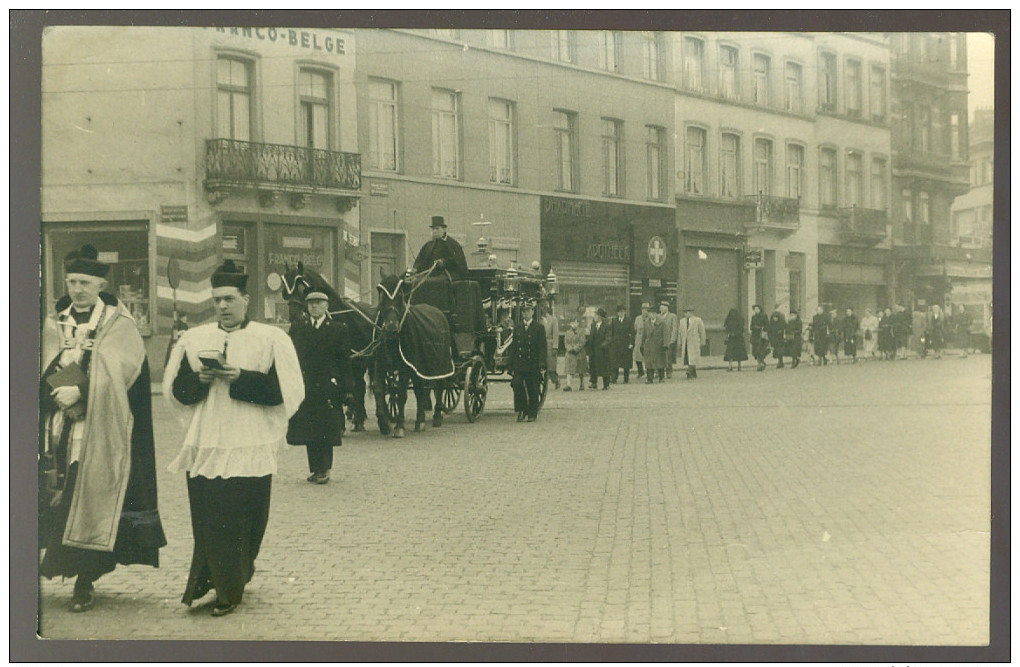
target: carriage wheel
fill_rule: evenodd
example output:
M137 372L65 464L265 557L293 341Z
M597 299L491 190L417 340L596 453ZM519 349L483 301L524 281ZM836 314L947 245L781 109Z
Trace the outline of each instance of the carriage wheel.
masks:
M443 387L440 393L441 404L442 410L444 414L450 414L457 406L460 402L462 391L460 386L454 384L450 384ZM455 378L448 381L454 383Z
M398 371L387 371L385 378L385 398L388 414L391 421L396 423L399 413L399 406L397 397L397 393L399 385L399 375Z
M469 364L465 373L464 390L464 406L466 417L470 423L476 422L484 408L487 396L488 387L487 374L483 361L479 357L475 357Z
M542 374L542 380L540 385L539 394L539 410L543 406L546 399L549 383L549 375L548 370Z

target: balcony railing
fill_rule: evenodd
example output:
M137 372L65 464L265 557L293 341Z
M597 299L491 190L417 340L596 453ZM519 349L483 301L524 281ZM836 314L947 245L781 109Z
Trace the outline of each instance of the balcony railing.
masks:
M361 186L361 155L357 154L294 146L240 141L228 139L211 139L206 141L206 187L263 187L296 192L313 192L320 191L336 193L358 191Z
M845 243L861 243L871 245L881 242L888 236L888 220L886 211L853 206L837 210L840 222L840 236Z
M755 204L754 219L750 226L788 232L796 231L800 227L799 214L799 199L773 196L762 194L746 196Z

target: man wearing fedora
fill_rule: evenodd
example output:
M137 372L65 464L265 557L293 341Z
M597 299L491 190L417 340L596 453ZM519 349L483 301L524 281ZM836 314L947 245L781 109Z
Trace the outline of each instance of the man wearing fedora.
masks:
M461 280L467 277L467 263L463 249L457 241L448 235L446 222L442 216L433 216L430 225L432 239L425 243L415 260L413 267L415 272L427 271L434 264L438 262L437 269L448 272L452 280Z
M348 354L346 327L342 323L332 320L328 313L328 296L322 292L310 292L304 297L309 317L292 324L289 332L297 354L304 381L305 397L297 411L290 419L287 434L287 443L306 447L310 475L306 481L321 485L329 482L333 460L333 448L341 446L344 419L343 399L353 395L353 381Z
M46 551L39 568L42 577L76 577L70 611L83 613L94 606L93 582L120 564L159 566L159 550L166 542L158 511L150 378L144 343L126 304L103 290L110 267L99 261L96 247L87 245L67 256L64 264L67 294L56 303L56 311L46 319L42 334L42 380L40 384L40 487L39 546Z

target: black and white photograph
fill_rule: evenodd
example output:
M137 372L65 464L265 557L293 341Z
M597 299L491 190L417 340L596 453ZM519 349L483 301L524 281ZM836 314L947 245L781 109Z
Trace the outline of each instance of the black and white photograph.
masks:
M84 12L40 29L39 113L38 250L38 504L23 549L38 535L32 599L37 640L231 640L262 642L477 645L498 660L503 646L559 646L544 659L607 659L598 646L756 648L741 659L796 660L784 647L870 648L869 661L897 648L956 649L1004 649L994 634L995 567L1008 569L1008 528L997 534L993 488L1008 480L1008 441L993 436L993 388L1010 370L992 365L1009 315L993 276L993 228L1010 214L995 197L995 151L1008 175L1008 115L996 114L995 21L921 15L917 24L882 12L819 31L790 11L777 26L705 11L688 24L675 12L480 12L360 13L240 12L175 20L162 11L127 20ZM992 483L997 448L1006 448L1005 469Z

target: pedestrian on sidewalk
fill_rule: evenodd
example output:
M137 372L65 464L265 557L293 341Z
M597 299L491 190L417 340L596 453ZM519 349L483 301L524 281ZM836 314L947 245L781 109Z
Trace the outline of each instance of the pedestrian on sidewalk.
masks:
M547 368L547 343L543 325L534 318L535 308L534 303L526 302L522 307L522 321L515 329L509 352L511 380L514 397L514 404L518 422L535 422L539 407L539 391L543 374Z
M815 361L818 365L827 365L828 360L830 329L830 322L828 314L825 311L823 306L819 305L816 309L816 314L813 316L811 324L811 339L813 346Z
M94 582L119 564L159 566L159 549L167 544L158 511L149 367L142 338L126 305L104 290L109 266L98 261L98 249L88 244L69 254L64 263L67 294L56 302L56 311L47 317L42 330L42 371L40 384L39 493L39 548L46 550L39 567L41 577L75 577L70 611L83 613L94 607Z
M942 353L945 343L945 334L947 329L946 318L939 305L934 304L931 308L927 323L926 335L929 341L929 345L936 359L941 358Z
M853 363L857 363L857 342L858 338L859 322L852 308L848 307L842 322L842 334L844 355L851 358Z
M669 302L665 300L660 302L659 309L660 314L658 319L662 321L667 344L669 348L665 362L666 377L671 379L674 364L676 363L677 355L677 346L679 334L677 322L677 315L669 310Z
M608 390L612 371L612 341L609 324L606 320L607 314L603 308L598 308L596 314L587 343L590 376L591 380L590 387L593 389L597 387L597 379L601 377L603 383L602 390Z
M893 316L893 331L896 347L902 351L902 358L906 358L908 354L910 338L912 327L912 316L902 304L896 304Z
M652 385L657 373L660 383L664 382L665 376L665 369L669 348L663 316L650 313L643 326L642 344L646 367L646 382Z
M343 324L335 321L328 314L328 296L322 292L309 292L305 298L308 317L292 323L289 334L297 354L304 382L304 399L295 414L290 418L287 433L287 442L292 445L305 446L310 474L306 481L321 485L329 482L333 459L333 448L341 446L344 427L343 404L353 400L353 380L348 351L347 332Z
M881 358L885 360L891 360L895 358L896 348L896 340L893 333L894 325L894 321L891 308L887 307L879 314L878 337L878 347Z
M701 350L707 338L705 327L702 318L695 314L694 306L689 306L684 309L684 317L679 323L678 349L681 356L681 363L686 367L686 378L691 379L697 379L697 365L700 364Z
M565 381L563 391L571 391L572 377L576 374L579 378L579 391L584 391L588 369L587 354L585 347L587 339L587 332L583 329L581 320L576 319L571 322L564 340L566 352L565 367Z
M728 362L728 371L733 371L733 362L737 361L737 371L741 371L741 362L748 359L747 349L744 339L744 321L737 308L731 308L724 322L724 329L726 333L726 344L724 356L724 361Z
M878 328L879 320L870 309L866 309L865 314L860 323L863 334L863 352L866 358L874 358L876 350L878 337Z
M629 382L630 369L633 363L633 354L635 335L633 323L626 313L626 306L621 304L616 307L616 316L610 322L610 335L612 339L611 355L613 367L611 381L614 385L618 382L621 367L623 370L623 380L624 384Z
M784 343L786 354L791 357L791 369L795 369L799 366L803 345L803 323L796 309L791 309L790 317L787 321Z
M786 331L786 318L781 312L779 304L775 304L774 310L769 319L768 328L768 336L772 351L773 356L778 360L777 368L784 368L783 357L785 353L784 346Z
M644 375L644 356L642 350L644 327L649 318L649 312L650 304L644 301L641 305L641 313L634 319L634 336L633 359L636 365L637 371L637 378L641 379Z
M558 372L558 351L560 330L558 318L555 315L552 302L548 301L541 306L542 312L541 322L545 330L547 345L548 375L556 390L560 389L560 382Z
M275 327L249 320L247 313L250 297L246 288L248 275L228 260L211 276L212 294L217 320L186 331L173 351L163 384L164 395L181 414L186 424L182 448L168 468L186 475L194 545L191 566L182 602L188 605L215 589L214 617L233 613L241 602L245 586L250 581L269 518L272 477L277 469L277 450L285 439L289 420L304 399L304 384L297 355L288 334Z
M765 360L769 351L768 326L769 322L768 318L764 313L761 305L755 304L752 308L753 313L750 322L750 326L752 353L757 362L757 371L764 371L766 366Z

